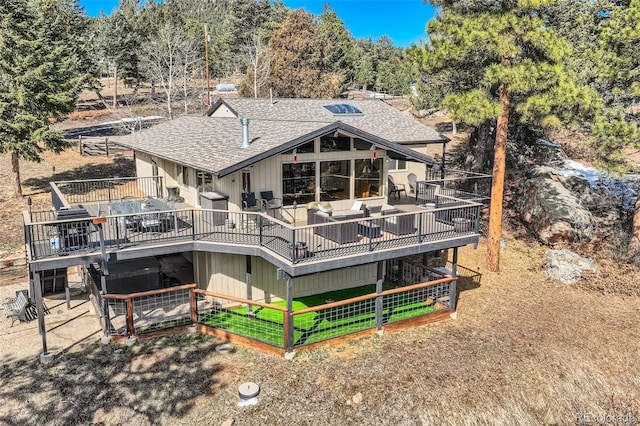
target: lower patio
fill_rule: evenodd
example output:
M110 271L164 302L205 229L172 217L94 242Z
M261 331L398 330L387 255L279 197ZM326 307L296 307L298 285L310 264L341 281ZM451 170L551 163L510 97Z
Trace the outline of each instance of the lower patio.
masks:
M376 300L379 296L376 292L376 284L292 299L293 335L293 347L295 348L367 330L376 328ZM216 306L207 312L199 314L198 320L202 324L231 333L260 341L278 348L283 348L285 343L285 312L286 304L284 300L271 303L271 307L257 306L248 303L232 304L226 307ZM395 288L391 283L383 283L382 325L388 324L425 315L448 307L436 300L449 296L444 287L439 288L444 296L438 297L437 290L424 287L398 293L389 292Z
M337 339L371 333L382 330L407 327L441 319L453 312L452 301L455 301L456 277L450 270L440 267L432 268L406 261L399 263L405 271L401 280L393 282L391 273L378 283L282 300L251 300L199 289L193 284L146 292L123 295L114 294L100 295L96 285L92 286L96 308L102 313L104 333L115 340L163 334L195 325L200 332L214 335L229 341L234 341L271 352L282 353ZM394 270L394 262L387 262L387 268Z

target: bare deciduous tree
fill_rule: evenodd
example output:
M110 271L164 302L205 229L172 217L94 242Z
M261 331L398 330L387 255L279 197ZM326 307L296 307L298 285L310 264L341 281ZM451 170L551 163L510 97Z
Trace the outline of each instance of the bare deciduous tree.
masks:
M261 33L260 28L254 26L245 40L242 49L247 67L247 72L245 78L245 84L252 87L253 97L257 98L260 94L260 89L268 83L271 70L271 65L273 56L271 51L268 49L267 36Z
M188 37L182 28L172 23L166 22L158 30L143 47L143 63L147 79L158 83L165 96L165 102L169 119L173 119L174 114L173 107L176 95L181 92L184 97L184 112L188 113L188 101L190 90L189 82L193 75L200 59L198 54L196 42Z

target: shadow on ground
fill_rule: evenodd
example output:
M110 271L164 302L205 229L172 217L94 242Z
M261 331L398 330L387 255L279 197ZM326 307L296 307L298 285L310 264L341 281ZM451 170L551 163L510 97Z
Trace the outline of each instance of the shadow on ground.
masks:
M47 176L27 179L22 183L36 191L48 191L50 187L49 185L51 181L86 180L96 179L96 177L129 177L135 175L135 165L132 158L124 157L116 157L111 164L89 164L66 171Z
M456 272L459 277L457 286L459 291L463 291L472 290L480 287L482 275L479 271L475 271L469 268L459 265L457 265Z
M112 344L104 345L97 343L90 344L79 350L61 352L49 366L42 366L38 360L28 360L0 366L0 400L4 402L0 408L0 424L135 424L139 425L169 423L185 415L194 405L197 397L213 395L221 386L216 377L224 368L212 355L216 341L206 336L185 333L141 342L131 347Z

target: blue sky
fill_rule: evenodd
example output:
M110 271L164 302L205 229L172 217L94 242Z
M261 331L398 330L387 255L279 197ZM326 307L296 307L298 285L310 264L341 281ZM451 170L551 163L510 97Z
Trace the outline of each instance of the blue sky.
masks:
M407 47L421 39L426 39L425 27L427 22L435 15L435 9L421 0L283 0L287 7L294 9L303 8L314 14L320 14L324 3L329 3L343 21L350 32L357 38L371 36L374 40L383 35L389 36L396 46ZM102 9L108 15L118 4L118 0L80 0L80 4L84 7L89 16L97 16Z

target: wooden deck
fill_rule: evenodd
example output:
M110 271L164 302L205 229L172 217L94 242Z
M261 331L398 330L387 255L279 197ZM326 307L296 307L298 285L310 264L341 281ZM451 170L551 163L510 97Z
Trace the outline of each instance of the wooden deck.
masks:
M280 267L292 276L382 260L395 257L476 243L479 236L477 222L462 232L457 232L452 222L453 217L475 214L479 206L466 205L462 207L445 208L431 211L415 207L409 212L382 217L362 218L330 223L299 226L293 226L264 214L210 210L190 209L116 215L59 221L53 220L34 222L25 217L30 259L32 270L42 270L112 259L126 259L195 250L234 253L261 256ZM412 225L398 235L385 228L385 221L409 221ZM378 226L381 232L373 234L366 233L354 235L359 221ZM332 235L342 232L339 228L348 229L351 238L343 242L325 236L329 227L334 227Z

